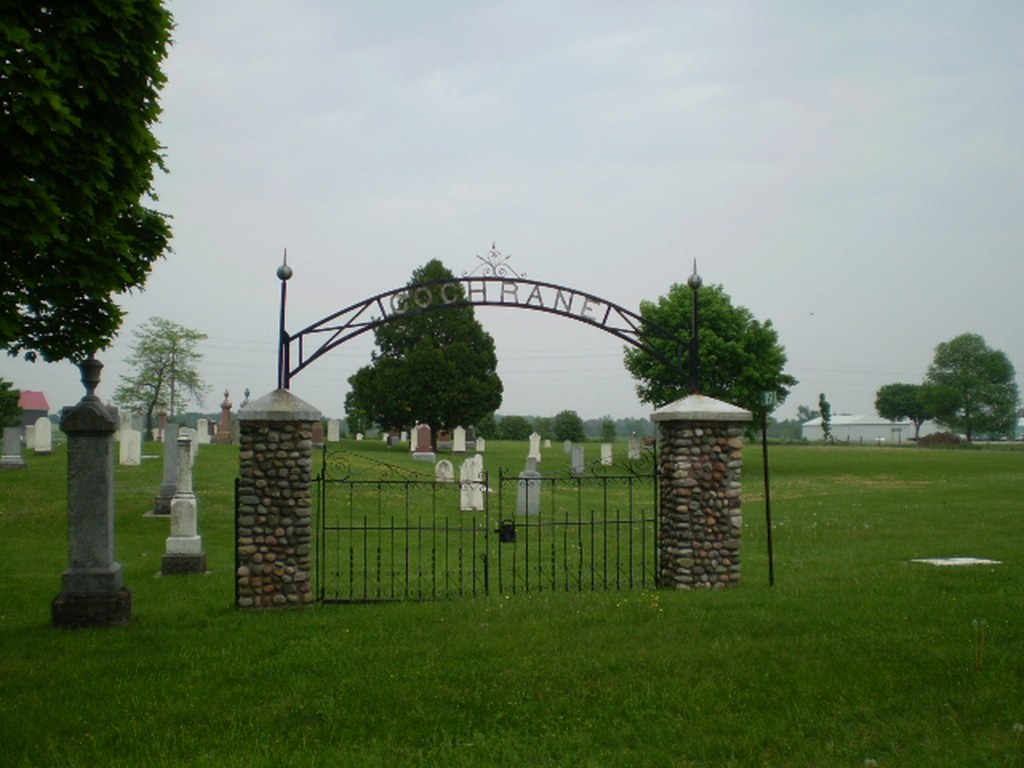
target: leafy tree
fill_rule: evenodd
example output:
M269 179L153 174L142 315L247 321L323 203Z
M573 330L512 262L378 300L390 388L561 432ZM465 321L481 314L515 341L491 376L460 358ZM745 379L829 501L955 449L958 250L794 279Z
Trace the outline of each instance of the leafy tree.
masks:
M453 283L454 275L438 260L432 260L414 272L408 284L410 296L416 295L418 303L407 297L401 304L402 313L375 329L376 350L369 365L358 370L349 380L351 392L345 403L360 412L383 428L409 427L418 422L430 424L434 437L442 430L475 423L498 408L502 398L502 384L496 370L497 362L494 341L476 319L472 305L452 306L451 301L465 297L461 284ZM432 301L425 301L425 290L430 292ZM446 284L445 295L441 295L441 284Z
M162 167L160 148L150 129L160 113L157 97L165 79L159 68L169 43L171 17L158 0L95 0L91 2L6 2L0 12L0 109L0 243L5 278L0 283L0 348L33 360L40 354L46 360L81 359L108 345L119 328L123 314L112 296L143 285L155 260L165 251L171 233L165 215L142 206L141 198L153 195L153 166Z
M484 416L477 420L475 424L476 432L477 436L487 439L496 438L497 432L497 422L493 413Z
M603 442L611 442L615 440L616 436L616 428L615 423L609 415L602 418L601 425L601 438Z
M497 425L497 433L498 439L507 440L526 440L533 431L533 427L529 419L523 416L514 415L501 418Z
M783 372L787 359L771 321L759 322L746 307L734 306L721 285L708 285L699 290L700 327L699 332L700 386L702 393L753 411L759 410L761 391L775 392L777 405L782 404L797 379ZM656 302L643 301L639 312L645 321L674 333L679 341L679 347L666 340L652 341L666 359L673 359L681 352L686 356L691 335L692 292L688 284L676 284ZM668 367L655 357L638 348L627 348L624 363L637 382L636 390L642 401L660 406L680 398L687 392L689 382L679 372Z
M585 436L583 422L581 418L575 410L564 410L555 415L552 421L553 432L556 439L563 442L567 440L574 442L579 442L584 440Z
M929 399L936 421L948 428L964 433L969 441L978 434L1009 436L1014 435L1019 396L1013 365L1003 351L991 349L980 335L967 333L938 345L924 381L929 388Z
M926 421L934 417L927 388L923 385L895 383L881 386L876 394L875 403L875 408L880 417L895 421L906 419L911 420L915 427L915 440L919 437L920 426Z
M0 427L7 426L15 426L19 424L21 411L19 405L20 391L13 388L12 384L6 380L0 379Z
M828 441L832 439L831 426L831 407L824 393L819 394L819 407L824 440Z
M208 336L162 318L153 317L132 332L135 338L132 354L125 361L134 369L134 373L124 378L114 393L113 401L126 410L145 413L147 431L153 428L153 413L159 407L174 415L193 398L200 404L208 388L196 369L202 357L196 346Z

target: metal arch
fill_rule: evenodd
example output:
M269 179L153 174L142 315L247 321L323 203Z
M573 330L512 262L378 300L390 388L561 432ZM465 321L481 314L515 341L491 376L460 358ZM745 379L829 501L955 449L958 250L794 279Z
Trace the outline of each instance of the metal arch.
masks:
M635 347L643 350L682 375L682 345L678 337L644 319L638 313L589 293L558 284L521 278L467 276L448 280L426 282L412 287L405 286L378 294L339 310L293 334L281 333L282 386L287 389L292 378L335 347L389 322L428 312L467 306L489 306L525 309L563 316L598 328ZM658 340L671 342L677 351L676 359L670 359L653 342Z

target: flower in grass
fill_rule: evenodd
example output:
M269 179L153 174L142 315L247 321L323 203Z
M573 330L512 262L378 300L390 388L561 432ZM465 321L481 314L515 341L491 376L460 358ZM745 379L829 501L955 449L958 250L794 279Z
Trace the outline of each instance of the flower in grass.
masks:
M865 768L877 768L877 761L871 758L867 758L864 762Z
M1024 733L1024 723L1016 722L1012 728L1014 733L1019 735Z

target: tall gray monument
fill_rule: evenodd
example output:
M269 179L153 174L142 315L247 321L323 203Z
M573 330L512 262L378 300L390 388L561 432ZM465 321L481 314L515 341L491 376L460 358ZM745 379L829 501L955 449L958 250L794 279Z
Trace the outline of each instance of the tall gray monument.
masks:
M67 436L69 565L62 578L62 590L51 605L52 621L57 627L68 628L124 624L131 618L131 591L123 585L122 566L114 558L114 436L118 423L117 409L103 404L94 393L99 381L102 364L91 357L80 366L86 395L77 405L62 409L61 429Z

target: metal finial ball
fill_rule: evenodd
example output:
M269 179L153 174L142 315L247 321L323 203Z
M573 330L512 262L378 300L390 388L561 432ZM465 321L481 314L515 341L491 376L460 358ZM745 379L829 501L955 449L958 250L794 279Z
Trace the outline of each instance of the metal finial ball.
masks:
M699 289L702 285L702 279L699 274L695 272L688 278L688 284L691 289L695 290Z
M291 278L293 274L293 270L287 264L283 264L278 267L276 274L279 279L283 281L286 281Z

